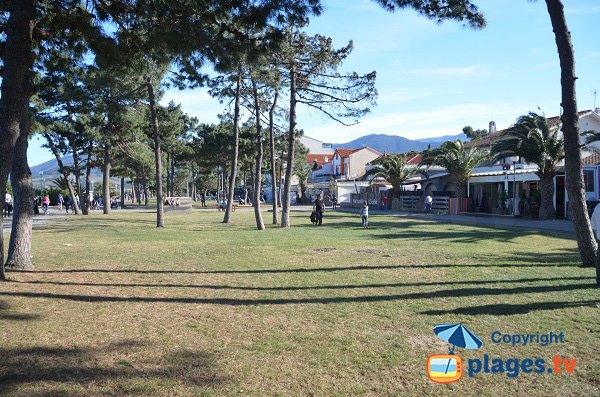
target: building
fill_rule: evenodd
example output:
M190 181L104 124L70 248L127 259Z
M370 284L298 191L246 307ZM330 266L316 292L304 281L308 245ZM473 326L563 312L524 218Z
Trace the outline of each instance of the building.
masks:
M515 215L521 215L527 211L527 205L532 201L534 193L538 189L539 179L536 173L538 169L537 165L528 163L517 157L510 157L494 163L488 162L480 165L474 169L468 183L469 204L472 210L490 213L501 213L504 207ZM582 150L582 160L584 164L584 175L588 200L598 200L600 193L600 175L598 171L598 161L600 157L593 152L600 149L600 143L596 143ZM565 188L564 161L557 167L555 179L554 200L557 216L568 217L567 205L568 199ZM579 127L580 133L591 130L600 131L600 108L594 111L588 110L579 112ZM490 150L492 143L501 137L505 130L495 131L495 124L491 121L489 134L479 140L465 143L465 148L479 147L484 150ZM558 116L546 119L550 128L559 128L560 119ZM586 143L583 135L580 139L581 144Z
M358 149L348 149L340 148L336 149L333 155L332 166L334 175L337 179L348 180L361 179L366 173L366 166L371 162L382 155L381 153L374 149L367 147L363 147Z

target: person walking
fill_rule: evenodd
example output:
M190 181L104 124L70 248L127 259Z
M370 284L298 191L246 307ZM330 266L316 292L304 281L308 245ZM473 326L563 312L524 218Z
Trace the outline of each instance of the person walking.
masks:
M361 210L361 214L362 224L363 228L367 229L369 228L368 223L368 215L369 207L367 201L364 201Z
M47 194L43 196L42 201L42 206L44 214L45 215L47 215L48 210L50 202L50 199L48 195Z
M57 209L60 211L62 211L64 202L64 198L62 194L63 193L59 193L57 199Z
M13 209L13 199L11 194L7 192L6 191L3 209L3 216L10 216Z
M335 194L332 197L332 208L335 210L337 207L337 198Z
M382 211L386 211L388 207L388 205L389 199L387 194L383 194L383 195L381 198L381 209Z
M432 204L433 200L430 194L428 194L425 199L425 212L427 213L431 213L432 211Z
M200 196L201 204L202 207L206 207L206 199L204 191Z
M317 226L321 226L322 224L324 209L324 205L323 201L322 196L320 193L315 200L314 203L313 207L313 211L315 211L316 216L316 220L315 225Z

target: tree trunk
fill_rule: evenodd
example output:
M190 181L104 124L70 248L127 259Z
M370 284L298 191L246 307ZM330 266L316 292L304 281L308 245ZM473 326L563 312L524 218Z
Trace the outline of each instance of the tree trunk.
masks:
M467 197L467 180L462 181L457 179L456 184L457 194L457 198L459 202L459 208L462 203L463 199Z
M156 227L164 227L164 208L163 203L162 180L161 144L159 132L159 125L156 107L154 91L151 81L150 76L146 76L146 85L148 93L151 117L151 121L153 133L155 159L156 177L156 188L157 210L157 220Z
M194 202L198 201L197 200L196 178L196 174L195 169L192 164L191 171L191 193L193 201Z
M297 102L296 93L296 72L294 63L290 63L290 99L289 120L288 143L288 148L286 169L282 203L282 214L281 227L290 227L289 215L291 202L291 181L293 174L293 163L296 139L295 133L296 121L296 106Z
M137 203L137 204L141 204L141 185L139 176L137 176L134 183L135 183L134 191L135 199Z
M110 203L111 203L110 196L110 178L111 166L112 148L111 144L108 142L104 144L103 167L103 214L110 214L111 210Z
M227 205L223 221L223 223L229 223L230 221L234 197L235 185L237 175L239 144L239 128L240 108L241 86L242 70L241 72L241 66L238 71L236 86L233 127L234 140L231 170L229 180L229 187Z
M551 20L560 61L561 73L562 101L563 113L561 118L565 152L565 182L569 198L569 203L577 241L583 265L591 267L596 265L596 253L598 247L593 234L587 209L579 140L578 117L575 84L575 65L574 52L564 13L564 8L561 0L546 0L547 7ZM597 282L600 287L600 269L596 268Z
M144 206L148 206L149 204L149 193L146 175L144 174L142 181L142 187L144 198Z
M280 155L280 160L278 166L279 170L278 175L278 193L277 198L279 207L281 208L282 206L282 183L280 183L280 181L283 176L283 162L284 152L282 151Z
M173 195L172 191L171 178L171 155L169 151L167 149L166 153L167 159L167 173L166 184L167 182L166 191L167 197L172 197Z
M9 9L10 14L4 30L6 41L4 46L2 82L0 89L0 195L4 199L9 171L12 165L13 150L20 133L20 125L24 109L28 107L30 94L29 83L29 72L33 61L32 38L35 16L35 0L10 0ZM5 280L4 263L4 249L3 220L0 216L0 280Z
M59 167L59 171L63 176L67 182L67 185L72 202L72 210L77 213L79 209L75 200L75 190L69 178L69 174L62 161L62 159L58 150L52 139L48 133L43 134L47 141L49 146L57 161L58 167Z
M28 108L24 112L20 130L20 135L16 143L10 178L13 189L14 203L14 208L8 254L6 265L7 269L24 271L33 269L31 258L32 230L32 202L34 195L31 173L28 163L27 152L30 127Z
M278 208L277 185L275 155L275 148L274 125L274 113L278 97L278 92L275 92L273 103L270 109L269 114L269 124L270 146L271 177L272 181L272 189L271 187L273 203L272 205L273 213L273 224L278 224Z
M256 119L256 144L257 153L255 163L255 173L253 187L254 209L256 224L258 230L264 230L265 227L261 211L261 180L263 156L263 142L260 105L256 81L252 77L252 85L254 101L254 108Z
M554 184L553 175L540 178L540 183L541 203L539 211L539 219L543 220L556 219L556 211L553 203L554 191Z
M125 203L125 177L121 177L120 184L120 205L121 209L125 208L126 204Z
M170 154L170 161L171 173L170 171L171 179L171 185L170 183L171 188L170 192L170 196L173 197L176 195L175 188L175 158L174 154Z
M86 166L85 189L85 201L84 199L85 204L83 212L84 215L88 215L90 208L91 204L90 197L90 181L92 165L91 159L93 147L93 143L91 141L88 149Z
M74 165L73 169L74 171L76 183L76 191L77 197L74 197L73 200L75 212L76 215L81 215L82 213L80 209L80 205L84 205L84 200L82 199L81 188L81 175L79 155L77 146L73 139L70 139L70 145L72 150ZM77 198L79 199L79 204L77 199Z

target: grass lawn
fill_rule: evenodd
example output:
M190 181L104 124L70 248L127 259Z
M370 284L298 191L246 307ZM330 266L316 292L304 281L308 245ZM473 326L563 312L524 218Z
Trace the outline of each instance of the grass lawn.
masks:
M311 227L306 213L293 213L291 230L270 227L261 233L253 229L253 212L237 210L230 225L221 225L222 214L213 209L188 213L168 212L165 229L156 229L154 213L120 211L108 216L70 217L34 231L34 273L10 273L11 282L0 284L0 396L436 396L454 394L464 396L600 396L600 290L595 288L594 269L579 267L575 241L569 235L455 225L386 216L371 216L369 230L361 229L359 215L327 212L323 228ZM484 340L480 350L455 350L465 360L476 358L544 358L549 363L555 355L578 360L572 374L524 373L513 379L503 374L481 373L447 386L430 382L424 369L428 354L446 353L449 345L435 337L433 324L463 323ZM489 337L494 330L509 334L539 334L564 332L565 344L516 346L492 344Z

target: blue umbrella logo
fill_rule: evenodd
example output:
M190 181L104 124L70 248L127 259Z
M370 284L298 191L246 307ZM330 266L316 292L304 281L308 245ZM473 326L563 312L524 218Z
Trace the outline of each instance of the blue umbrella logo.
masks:
M454 354L455 347L459 347L469 349L478 349L483 344L481 339L471 331L461 324L440 324L434 326L434 333L441 339L453 345L449 350L450 355ZM447 373L451 361L449 358L445 373Z
M468 349L478 349L483 344L481 339L471 331L461 324L440 324L434 326L434 333L441 339L453 345L449 350L449 354L453 354L456 346Z

